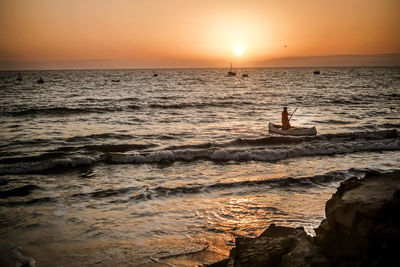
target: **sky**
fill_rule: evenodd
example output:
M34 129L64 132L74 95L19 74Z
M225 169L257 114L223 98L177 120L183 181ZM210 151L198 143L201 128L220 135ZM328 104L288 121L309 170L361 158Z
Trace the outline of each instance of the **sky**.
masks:
M223 67L232 62L237 65L246 64L280 58L338 55L366 55L400 53L400 0L245 0L112 0L0 0L0 68L12 64L22 69L33 64L38 68L64 68L108 68L131 67L135 68L172 67Z

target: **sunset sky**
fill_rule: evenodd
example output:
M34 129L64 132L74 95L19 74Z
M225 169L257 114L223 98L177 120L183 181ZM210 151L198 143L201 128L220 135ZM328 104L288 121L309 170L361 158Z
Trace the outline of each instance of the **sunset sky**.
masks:
M16 64L22 68L26 62L35 62L45 68L51 65L83 67L92 65L96 67L216 67L226 66L229 62L254 62L283 57L300 57L334 55L362 55L400 53L400 0L281 0L205 0L201 1L181 0L38 0L0 0L0 64Z

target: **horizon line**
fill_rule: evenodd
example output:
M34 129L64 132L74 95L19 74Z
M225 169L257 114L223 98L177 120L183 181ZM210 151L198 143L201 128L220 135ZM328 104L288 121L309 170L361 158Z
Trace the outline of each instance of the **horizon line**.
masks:
M400 66L400 52L391 52L393 53L370 54L341 54L331 55L309 56L303 56L283 57L255 60L243 60L241 64L249 65L266 64L263 66L259 66L239 67L235 69L279 68L300 68L333 67L393 67ZM103 62L105 65L114 63L115 64L133 64L135 60L133 59L76 59L74 60L32 60L28 61L20 60L16 60L0 61L0 71L30 71L65 70L143 70L180 69L224 69L227 67L200 67L190 66L190 67L168 66L162 67L138 66L132 67L128 66L114 67L110 66L98 67L90 67L86 66L80 67L65 67L53 66L41 68L32 66L31 67L5 66L3 69L2 65L28 64L72 64L81 62L82 63L89 64L99 62L99 63ZM309 62L305 63L297 62L292 62L293 66L292 67L288 61L327 59L341 58L342 57L357 58L359 59L368 57L383 60L379 57L394 57L393 62L389 62L385 64L369 62L369 64L352 62L344 63L316 63L312 67ZM270 64L280 64L286 64L287 65L276 66ZM216 64L223 64L221 63L213 63Z

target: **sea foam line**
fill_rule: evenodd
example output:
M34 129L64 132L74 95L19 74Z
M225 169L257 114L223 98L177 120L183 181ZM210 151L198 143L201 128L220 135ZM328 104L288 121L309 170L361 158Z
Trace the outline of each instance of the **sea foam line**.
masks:
M33 173L46 171L50 169L76 167L86 165L92 165L99 162L109 164L141 164L164 163L171 163L179 161L191 162L198 160L206 160L216 162L222 162L235 161L239 162L256 161L272 162L284 159L309 156L324 156L360 152L366 152L400 150L400 139L396 138L394 139L372 140L336 142L326 142L321 140L314 142L306 142L290 146L285 146L261 148L225 149L201 149L170 151L163 151L148 153L107 153L99 155L86 155L47 160L25 164L16 164L4 167L0 167L0 175L9 174Z

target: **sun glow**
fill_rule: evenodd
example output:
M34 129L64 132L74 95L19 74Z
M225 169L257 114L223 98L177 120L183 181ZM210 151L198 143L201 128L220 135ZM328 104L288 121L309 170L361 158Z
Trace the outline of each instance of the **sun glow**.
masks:
M234 48L234 52L237 56L241 56L244 52L245 51L244 47L240 46L238 46Z

